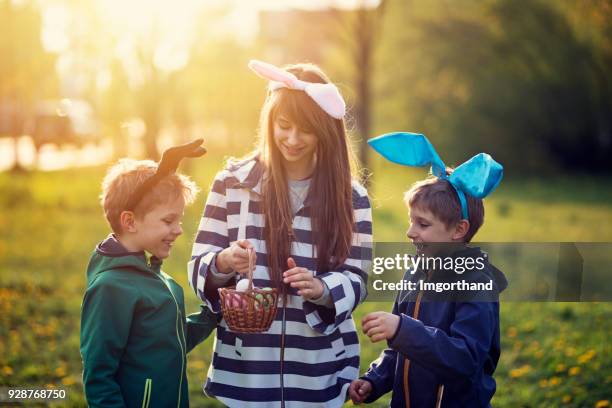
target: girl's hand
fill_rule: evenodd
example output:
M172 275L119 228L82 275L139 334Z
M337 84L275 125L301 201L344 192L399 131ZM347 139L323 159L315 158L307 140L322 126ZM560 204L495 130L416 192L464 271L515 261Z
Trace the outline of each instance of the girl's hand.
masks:
M316 299L322 296L324 289L323 284L320 279L314 277L312 272L304 268L298 267L291 256L287 261L288 269L283 274L283 282L290 285L293 288L298 289L298 294L307 300L312 299Z
M251 258L251 264L255 266L256 260L256 254L252 245L248 240L241 240L235 242L229 247L221 251L216 258L216 266L218 271L222 273L229 273L235 271L244 276L248 274L249 270L249 255Z
M398 328L400 320L400 316L386 312L372 312L365 316L362 321L362 331L368 336L372 342L377 342L383 340L387 340L393 337Z
M354 404L359 404L363 402L371 393L373 388L371 382L363 379L356 379L351 382L349 389L349 395L351 399Z

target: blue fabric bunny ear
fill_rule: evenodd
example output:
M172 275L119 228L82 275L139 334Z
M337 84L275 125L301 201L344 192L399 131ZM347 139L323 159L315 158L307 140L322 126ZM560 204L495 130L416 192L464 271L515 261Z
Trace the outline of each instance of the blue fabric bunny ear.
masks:
M445 165L425 135L421 134L405 132L393 132L369 140L368 144L384 157L389 160L398 164L417 167L431 165L431 173L437 177L448 180L457 193L461 206L462 216L465 220L469 218L466 194L476 198L482 199L492 192L499 184L503 176L503 167L489 155L485 153L478 154L455 169L448 177Z
M481 199L489 195L499 184L503 177L503 167L489 155L485 153L479 153L467 161L456 168L448 178L451 184L473 197Z
M390 133L368 140L368 144L384 157L392 162L403 165L416 167L431 166L432 174L438 177L445 177L447 168L425 135L416 133L402 132Z

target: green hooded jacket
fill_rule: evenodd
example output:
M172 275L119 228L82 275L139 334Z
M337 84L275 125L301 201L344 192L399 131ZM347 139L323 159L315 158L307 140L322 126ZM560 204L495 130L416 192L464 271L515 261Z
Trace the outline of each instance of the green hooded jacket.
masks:
M84 368L83 383L88 404L92 407L189 407L186 371L186 353L210 335L217 325L217 319L205 306L201 306L201 312L186 317L182 287L160 269L161 261L154 256L148 261L144 252L129 252L111 235L98 245L91 258L87 271L87 287L82 305L81 316L80 350Z

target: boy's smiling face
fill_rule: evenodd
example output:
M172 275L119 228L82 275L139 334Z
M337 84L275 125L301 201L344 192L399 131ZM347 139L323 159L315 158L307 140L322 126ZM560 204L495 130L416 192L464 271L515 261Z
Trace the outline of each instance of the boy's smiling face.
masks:
M436 255L430 252L437 252L434 248L438 249L442 246L429 246L428 243L447 243L461 241L465 233L460 225L454 226L448 226L430 211L419 206L411 206L409 212L410 226L406 234L408 238L413 244L417 248L417 252L427 255Z
M184 212L185 202L182 196L176 199L167 203L158 205L141 217L135 217L134 222L135 232L133 236L135 242L141 248L161 259L168 257L173 244L176 238L182 234L182 219Z

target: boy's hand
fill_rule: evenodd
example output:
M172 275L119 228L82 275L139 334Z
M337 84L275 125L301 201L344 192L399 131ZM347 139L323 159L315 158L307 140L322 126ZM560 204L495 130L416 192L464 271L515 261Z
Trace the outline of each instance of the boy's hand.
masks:
M363 402L370 395L372 391L372 385L369 381L361 379L356 379L351 382L349 389L349 395L351 399L354 404L359 404Z
M362 331L368 336L372 342L376 342L389 339L396 333L400 320L400 316L386 312L372 312L365 316L362 321Z
M218 271L222 273L231 273L233 270L244 276L248 274L249 262L249 255L250 253L252 266L256 264L256 255L255 251L248 251L253 248L252 244L247 240L241 240L235 242L229 247L220 252L216 259L216 266Z
M320 279L314 277L312 272L304 268L298 267L291 256L287 261L288 269L283 274L283 282L290 285L293 288L298 289L298 294L307 300L312 299L316 299L322 296L324 291L323 284Z

